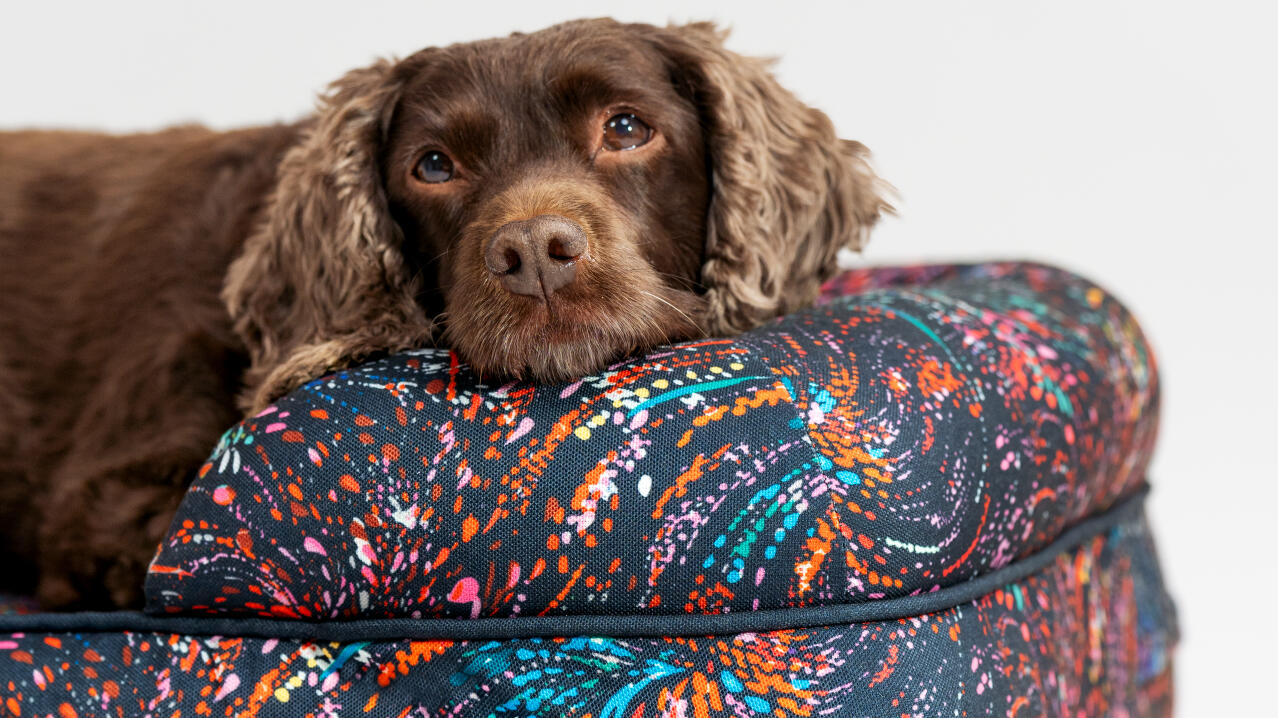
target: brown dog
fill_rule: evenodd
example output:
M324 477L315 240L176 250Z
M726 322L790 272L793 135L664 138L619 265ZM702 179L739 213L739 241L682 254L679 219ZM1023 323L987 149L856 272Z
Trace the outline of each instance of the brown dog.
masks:
M220 133L192 127L133 137L54 132L0 133L0 536L7 553L0 571L12 591L32 588L46 607L136 605L147 564L192 473L228 424L314 377L361 359L441 339L482 374L557 380L596 371L627 353L678 339L740 331L808 303L833 270L839 247L860 247L885 205L860 143L838 140L825 114L801 104L772 79L764 63L725 51L721 34L708 24L666 28L593 20L565 24L532 34L433 49L351 72L336 83L314 116L296 124Z

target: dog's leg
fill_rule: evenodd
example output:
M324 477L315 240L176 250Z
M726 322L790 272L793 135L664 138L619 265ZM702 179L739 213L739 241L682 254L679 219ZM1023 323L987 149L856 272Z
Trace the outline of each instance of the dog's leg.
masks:
M36 596L45 609L74 609L114 607L140 608L145 571L167 529L187 484L207 451L204 441L192 445L152 444L144 452L107 455L91 463L67 462L50 483L52 489L45 495L44 520L38 531L39 577Z
M61 431L71 437L69 452L47 466L30 504L39 518L35 551L39 572L37 597L45 608L140 607L145 571L187 487L222 432L238 418L232 400L242 365L241 357L202 335L177 334L149 342L148 351L111 353L99 348L93 354L107 357L100 374L78 406L75 416Z

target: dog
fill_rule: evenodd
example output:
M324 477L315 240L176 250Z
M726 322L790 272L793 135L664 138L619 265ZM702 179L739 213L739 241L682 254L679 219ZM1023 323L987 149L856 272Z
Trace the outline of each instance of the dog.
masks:
M450 347L480 375L554 382L599 371L618 358L667 342L740 332L808 304L835 270L839 248L860 248L879 217L891 209L861 143L839 139L826 115L798 101L770 75L766 62L733 54L712 24L659 27L600 19L571 22L533 33L426 50L350 72L333 84L313 115L296 123L222 132L187 126L139 136L37 131L0 132L0 536L7 551L0 569L6 590L32 592L47 610L138 606L145 570L188 483L225 427L307 381L363 359L433 342Z

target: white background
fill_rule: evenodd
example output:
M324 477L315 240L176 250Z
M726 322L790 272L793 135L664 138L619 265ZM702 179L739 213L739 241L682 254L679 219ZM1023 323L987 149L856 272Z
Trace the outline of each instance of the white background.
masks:
M213 4L13 2L0 13L0 127L51 125L133 130L195 120L222 128L299 117L323 84L379 55L405 55L421 47L530 30L564 19L605 14L648 22L713 18L736 29L729 46L745 53L782 56L777 73L801 98L828 111L843 136L864 141L875 153L877 168L901 190L900 217L879 229L862 263L1021 256L1054 262L1088 275L1117 293L1138 314L1160 357L1164 390L1163 428L1154 469L1153 511L1165 567L1182 613L1184 640L1178 657L1180 716L1273 714L1274 706L1256 703L1272 693L1278 620L1271 605L1278 499L1274 464L1278 374L1274 338L1278 124L1278 14L1260 2L842 2L575 2L223 2Z

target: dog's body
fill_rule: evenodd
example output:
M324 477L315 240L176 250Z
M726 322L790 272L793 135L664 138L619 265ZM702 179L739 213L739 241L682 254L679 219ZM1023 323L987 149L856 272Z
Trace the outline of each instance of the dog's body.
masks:
M826 118L781 90L758 62L732 55L710 27L659 28L584 20L528 35L432 50L351 73L336 84L316 115L297 124L221 133L191 127L132 137L56 132L0 132L0 538L8 549L0 573L10 591L32 588L47 607L136 605L143 571L188 481L224 427L289 389L343 364L441 338L483 373L555 380L597 370L619 356L667 341L740 330L809 302L843 246L857 247L884 208L859 144L837 140Z
M222 431L239 417L234 399L249 358L220 297L228 264L238 255L272 185L280 155L297 139L297 128L281 127L222 134L195 128L124 137L58 132L0 133L0 417L0 539L9 550L0 579L13 590L29 589L37 556L55 557L65 576L98 576L108 594L94 594L89 585L56 584L46 568L41 597L49 606L136 601L141 573L191 474Z

